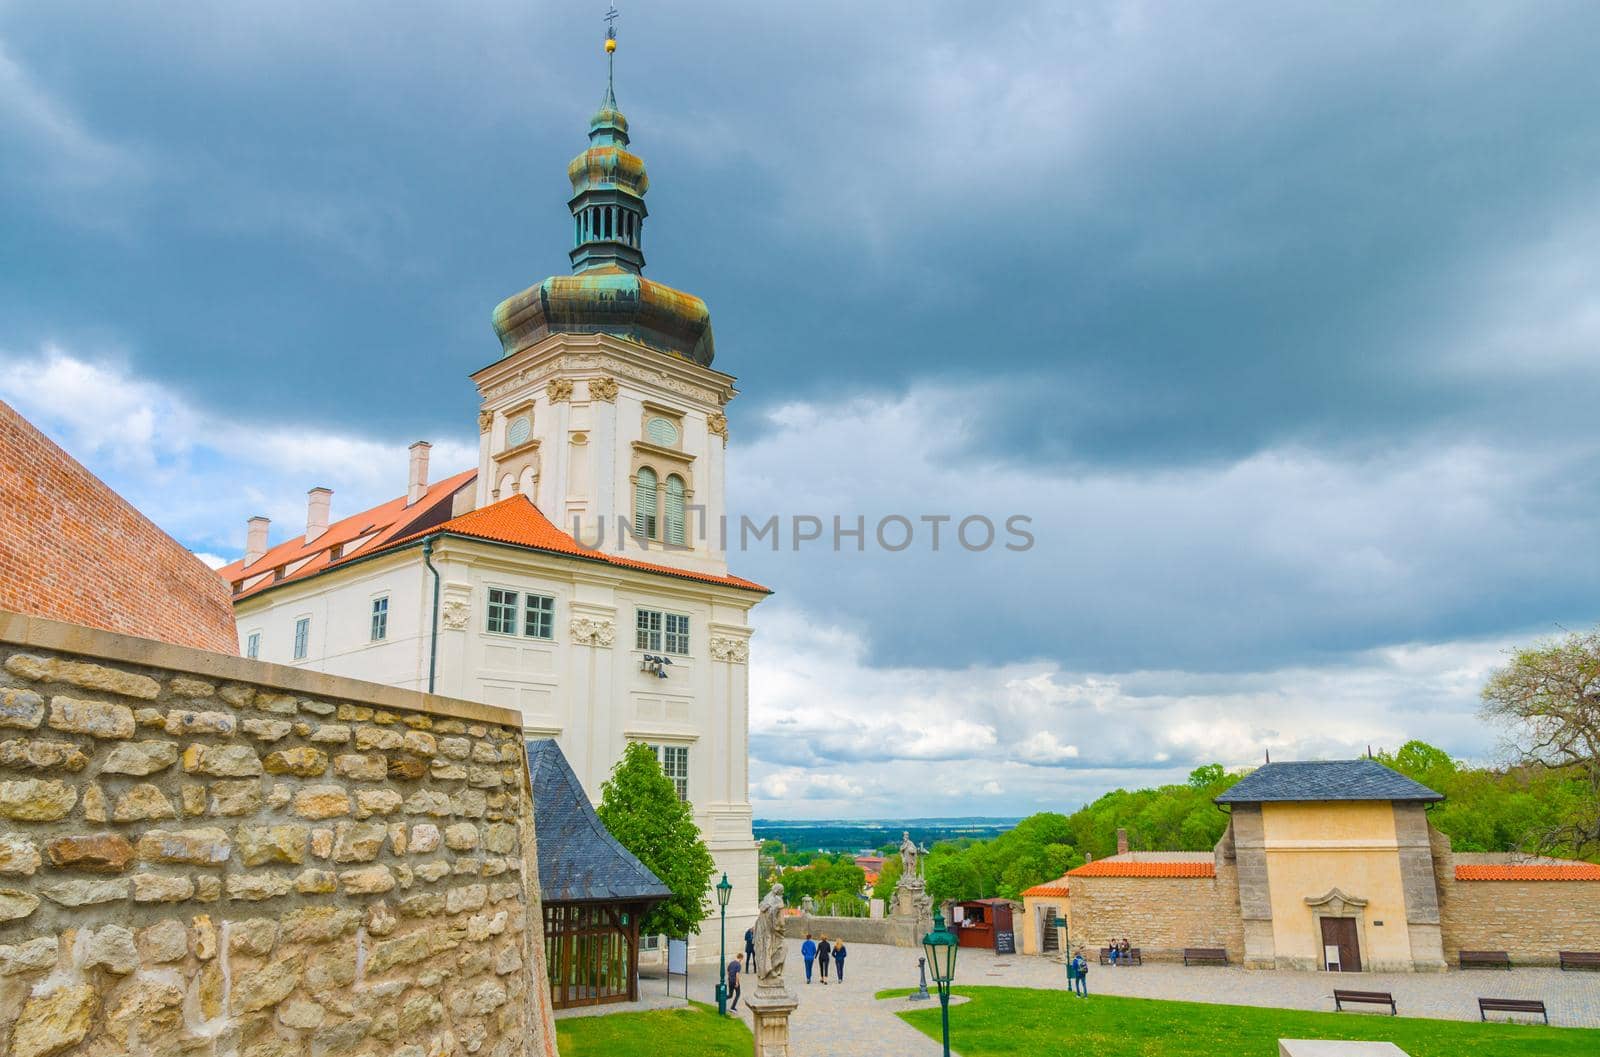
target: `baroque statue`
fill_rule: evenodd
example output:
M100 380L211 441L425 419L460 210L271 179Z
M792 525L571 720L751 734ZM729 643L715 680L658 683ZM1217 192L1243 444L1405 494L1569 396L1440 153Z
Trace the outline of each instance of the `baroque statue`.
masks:
M760 987L765 990L782 990L785 953L785 936L782 915L785 905L782 883L774 884L760 904L754 930L754 971Z

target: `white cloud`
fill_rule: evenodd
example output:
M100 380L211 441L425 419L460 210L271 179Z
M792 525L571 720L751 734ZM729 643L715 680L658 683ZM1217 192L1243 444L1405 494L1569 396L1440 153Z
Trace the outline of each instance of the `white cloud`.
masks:
M766 817L918 815L1069 810L1109 789L1179 781L1204 762L1246 767L1264 760L1350 757L1420 737L1465 758L1490 759L1495 735L1477 719L1478 689L1512 642L1530 640L1532 632L1492 639L1394 646L1363 652L1324 666L1292 666L1227 674L1175 671L1083 672L1043 663L973 666L957 670L871 666L859 639L808 614L780 607L758 614L751 678L752 794L757 814ZM931 732L940 732L937 754L927 752ZM1003 797L1003 802L973 805L972 797Z
M274 520L273 541L304 532L306 490L319 485L334 488L334 519L387 500L405 491L409 458L406 444L282 423L252 423L192 406L181 394L137 376L117 361L95 361L57 346L47 346L28 355L0 351L0 395L164 529L187 544L233 560L242 549L245 519L262 513ZM461 438L432 438L431 475L435 480L477 465L477 447Z

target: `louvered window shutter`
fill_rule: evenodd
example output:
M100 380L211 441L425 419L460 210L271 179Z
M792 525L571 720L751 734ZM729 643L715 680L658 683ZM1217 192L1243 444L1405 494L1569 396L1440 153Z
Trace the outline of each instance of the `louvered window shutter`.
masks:
M656 538L658 510L657 501L657 475L652 469L645 467L639 470L636 479L635 510L635 534L641 537L651 539Z
M667 542L676 545L684 545L686 540L685 525L685 485L680 477L674 475L667 478L665 520L666 536Z

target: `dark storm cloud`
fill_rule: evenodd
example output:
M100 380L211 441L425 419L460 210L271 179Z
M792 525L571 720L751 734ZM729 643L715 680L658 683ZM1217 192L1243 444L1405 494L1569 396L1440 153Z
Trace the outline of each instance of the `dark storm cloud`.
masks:
M1597 209L1593 175L1600 170L1600 77L1589 50L1600 16L1590 5L1338 5L833 5L637 4L624 8L619 90L652 173L651 274L706 295L716 312L722 361L751 392L737 416L782 397L903 384L922 375L1019 375L1018 400L982 432L982 446L1046 461L1164 463L1234 457L1273 443L1352 444L1440 423L1573 425L1599 391L1593 370L1564 380L1570 400L1552 406L1513 361L1465 375L1458 367L1463 320L1481 320L1505 261ZM472 398L462 375L497 354L487 317L492 304L565 263L564 169L601 87L599 4L430 6L293 4L256 7L65 5L0 14L16 150L5 163L7 252L0 306L8 343L118 333L140 369L248 416L338 419L387 432L460 422Z

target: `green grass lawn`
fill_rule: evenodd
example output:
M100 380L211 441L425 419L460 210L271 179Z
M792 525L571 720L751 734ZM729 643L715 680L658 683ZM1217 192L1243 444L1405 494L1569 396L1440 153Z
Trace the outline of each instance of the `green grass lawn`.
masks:
M697 1002L681 1008L634 1013L623 1013L560 1020L556 1021L559 1052L566 1057L749 1057L753 1047L751 1032L739 1017L717 1015L714 1007Z
M1110 1053L1122 1057L1276 1057L1278 1038L1311 1038L1391 1041L1413 1057L1458 1057L1464 1055L1520 1057L1600 1054L1600 1029L1556 1028L1534 1025L1463 1022L1354 1013L1326 1013L1109 996L1076 999L1066 992L996 987L956 987L953 993L970 997L971 1002L950 1008L952 1047L964 1057L1082 1057ZM936 995L927 1007L900 1014L908 1023L936 1039L940 1037L940 1013ZM905 995L908 990L882 991L878 997Z

